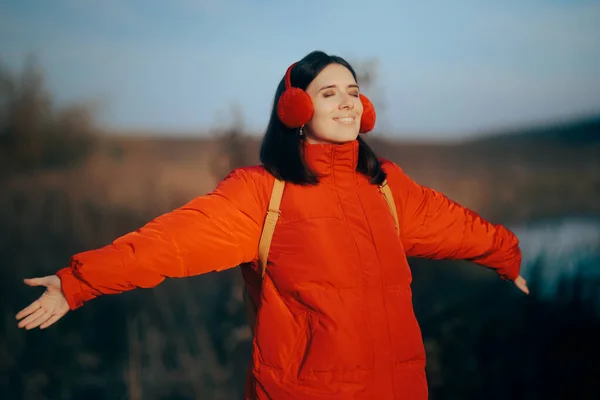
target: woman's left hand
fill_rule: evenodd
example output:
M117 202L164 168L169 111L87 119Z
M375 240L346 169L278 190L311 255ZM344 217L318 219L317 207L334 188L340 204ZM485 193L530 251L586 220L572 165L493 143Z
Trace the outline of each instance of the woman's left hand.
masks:
M529 289L527 286L526 281L523 277L519 275L514 281L515 285L523 292L528 295L529 293Z

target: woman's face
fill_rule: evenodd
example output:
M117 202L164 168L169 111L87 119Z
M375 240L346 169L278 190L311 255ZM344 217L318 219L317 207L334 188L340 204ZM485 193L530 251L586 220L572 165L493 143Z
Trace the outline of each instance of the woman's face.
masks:
M324 68L307 87L306 91L312 99L314 110L313 118L306 124L303 130L308 143L341 143L355 140L359 134L360 122L363 111L363 107L359 97L359 88L350 70L339 64L333 63Z

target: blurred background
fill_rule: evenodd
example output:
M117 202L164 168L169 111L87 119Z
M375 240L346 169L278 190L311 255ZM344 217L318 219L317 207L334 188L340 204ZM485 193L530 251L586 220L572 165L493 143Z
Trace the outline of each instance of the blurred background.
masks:
M261 136L266 126L275 89L289 64L316 49L343 56L357 68L362 90L375 102L379 123L367 139L379 154L399 164L418 182L443 192L493 222L506 224L520 237L524 256L523 271L533 293L526 296L485 268L465 262L411 260L415 306L428 353L427 371L432 399L600 399L600 27L600 1L484 0L368 1L307 0L293 3L270 0L174 0L162 2L102 0L1 0L0 5L0 295L0 391L3 399L240 399L251 347L242 301L242 280L238 269L179 280L168 280L156 288L96 299L43 332L18 330L14 315L41 294L41 289L24 286L22 278L49 275L66 265L71 254L99 246L212 189L232 168L257 163Z

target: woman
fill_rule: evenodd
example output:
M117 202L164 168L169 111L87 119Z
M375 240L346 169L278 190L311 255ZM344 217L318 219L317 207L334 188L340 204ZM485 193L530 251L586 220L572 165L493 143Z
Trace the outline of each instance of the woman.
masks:
M314 51L289 68L276 93L273 110L261 150L261 166L237 169L222 181L214 191L152 221L140 229L119 238L106 247L74 255L70 265L51 276L26 280L27 285L47 287L44 295L17 314L20 328L45 328L97 296L157 285L167 277L183 277L227 269L242 264L251 297L259 306L254 327L253 352L246 390L246 399L426 399L425 355L420 330L412 309L408 256L442 259L466 259L495 270L504 279L513 281L523 292L528 292L524 279L519 276L521 257L517 238L503 226L492 224L441 194L415 183L395 163L378 159L358 134L372 129L375 115L370 102L359 91L354 70L344 59ZM286 182L264 276L257 260L259 242L275 178ZM379 188L388 181L399 220L398 226Z

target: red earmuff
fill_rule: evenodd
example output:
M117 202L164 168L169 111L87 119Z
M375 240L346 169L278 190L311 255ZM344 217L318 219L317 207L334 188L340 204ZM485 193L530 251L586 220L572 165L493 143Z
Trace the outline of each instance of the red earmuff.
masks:
M373 105L369 99L363 94L359 94L360 99L363 106L363 112L361 118L360 128L359 133L366 133L370 132L374 128L376 120L376 114L375 109Z
M304 90L297 88L291 86L291 72L296 62L287 69L285 77L285 91L278 100L277 109L278 116L282 123L288 128L300 128L312 119L314 110L311 98Z
M277 108L277 114L282 123L288 128L300 128L310 121L313 117L314 111L312 100L308 94L303 90L291 86L291 72L296 63L294 63L287 70L284 80L286 89L278 101ZM363 113L361 117L360 129L359 133L366 133L370 131L374 128L376 120L376 115L374 107L370 100L364 94L359 95L363 108Z

